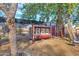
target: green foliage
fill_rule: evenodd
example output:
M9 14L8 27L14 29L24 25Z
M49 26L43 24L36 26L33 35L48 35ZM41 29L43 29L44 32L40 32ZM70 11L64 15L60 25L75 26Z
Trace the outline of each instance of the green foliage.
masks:
M0 35L0 40L7 40L8 38L8 36L2 35Z
M62 16L68 18L66 17L71 17L68 15L71 15L73 13L74 7L75 9L78 4L76 3L37 3L39 4L35 3L30 3L28 4L24 4L24 6L22 10L23 12L23 18L26 18L28 20L37 20L47 22L55 22L58 16L58 11L57 13L58 9L61 9L61 13L60 11L59 16L61 19L58 20L62 21L63 20ZM39 17L36 16L39 15ZM66 16L66 14L67 14L67 15Z
M56 4L51 4L53 3L48 4L47 2L47 4L43 3L44 4L38 3L40 4L25 4L23 8L23 14L24 12L23 17L23 18L27 18L29 20L37 20L37 15L41 16L39 17L39 21L43 21L46 22L50 21L50 16L52 20L52 16L55 15L56 8L57 8ZM25 6L26 6L26 7L25 8Z

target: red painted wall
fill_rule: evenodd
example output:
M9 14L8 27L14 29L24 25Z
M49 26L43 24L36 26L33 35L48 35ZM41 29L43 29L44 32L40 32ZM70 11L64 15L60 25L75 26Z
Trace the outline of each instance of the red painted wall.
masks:
M57 35L61 36L61 32L57 33L56 30L56 25L52 25L52 36L57 36ZM64 30L65 32L64 27L63 25L62 30L62 32L63 36L65 34Z

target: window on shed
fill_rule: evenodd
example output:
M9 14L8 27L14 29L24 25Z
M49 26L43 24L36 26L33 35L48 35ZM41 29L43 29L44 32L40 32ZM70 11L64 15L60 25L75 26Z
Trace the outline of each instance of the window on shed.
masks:
M36 35L40 34L40 28L35 28L35 30L34 30Z

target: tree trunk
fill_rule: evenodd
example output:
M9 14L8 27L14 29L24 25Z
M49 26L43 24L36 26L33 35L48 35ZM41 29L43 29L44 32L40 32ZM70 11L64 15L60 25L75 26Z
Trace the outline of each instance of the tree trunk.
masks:
M1 3L0 5L0 9L6 14L7 18L6 23L8 27L9 30L8 35L9 33L8 38L10 43L11 53L12 56L16 56L17 54L16 39L16 33L15 20L14 20L17 8L17 4L15 3Z
M17 4L13 3L15 4L9 4L8 7L10 8L6 9L7 20L6 21L9 31L8 33L9 35L8 36L10 44L11 51L11 55L14 56L18 55L17 54L17 50L16 41L16 28L15 21L15 17L17 6ZM6 5L7 5L7 4L6 3Z
M61 5L63 4L58 4L57 14L56 27L56 35L61 37L65 36L63 35L63 31L64 29L63 28L64 24L63 26L62 14L62 9Z
M8 32L9 35L8 36L10 44L11 52L12 57L13 56L17 55L17 51L16 42L16 31L14 19L10 18L12 19L8 18L7 19L7 25L9 29L9 34Z

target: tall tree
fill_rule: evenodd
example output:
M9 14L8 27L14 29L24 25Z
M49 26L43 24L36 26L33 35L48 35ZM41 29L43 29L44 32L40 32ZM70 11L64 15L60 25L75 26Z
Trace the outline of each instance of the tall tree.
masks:
M62 4L57 4L57 16L56 25L56 29L57 33L56 33L58 37L60 32L60 36L63 37L63 33L62 28L63 30L63 25L62 12Z
M8 36L10 44L11 51L11 55L15 56L16 54L17 56L17 52L16 41L16 31L15 22L14 18L15 20L15 15L17 8L17 4L13 3L12 4L10 3L5 3L1 4L0 5L2 5L1 8L5 13L7 17L7 18L6 22L9 29L9 35Z

